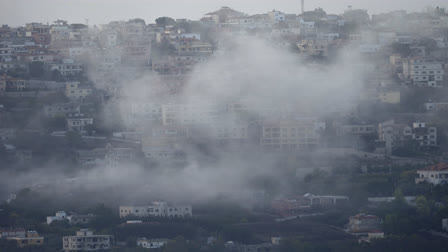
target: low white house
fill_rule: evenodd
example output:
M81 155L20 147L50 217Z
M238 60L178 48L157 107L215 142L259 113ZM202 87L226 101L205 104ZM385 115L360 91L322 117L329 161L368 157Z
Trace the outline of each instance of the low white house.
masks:
M76 131L83 132L86 126L89 125L93 125L93 118L84 117L80 116L75 116L77 117L68 118L66 119L67 123L67 129L70 131Z
M139 247L151 249L156 249L161 248L167 244L169 240L167 239L152 239L142 238L138 238L137 242L137 246Z
M423 168L423 169L417 171L418 176L415 180L416 183L427 182L435 185L448 183L448 164L442 163L436 165Z
M442 219L442 229L447 232L448 232L448 219Z
M55 216L47 216L47 224L49 225L54 221L59 221L66 220L67 218L67 214L63 211L58 211Z
M59 221L66 220L71 224L85 224L89 222L93 217L94 219L94 215L90 214L86 215L82 215L74 214L68 215L64 212L66 211L58 211L55 216L47 216L47 224L49 225L54 221Z

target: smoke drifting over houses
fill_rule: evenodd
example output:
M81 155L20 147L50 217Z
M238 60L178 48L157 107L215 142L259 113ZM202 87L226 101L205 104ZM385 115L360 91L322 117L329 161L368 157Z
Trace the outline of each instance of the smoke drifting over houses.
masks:
M433 244L421 230L433 230L430 235L439 237L440 221L447 230L448 205L446 201L448 133L447 113L448 11L440 5L415 13L399 10L380 14L349 5L342 13L332 14L308 1L295 1L292 13L275 10L257 14L228 6L204 11L199 21L160 15L149 23L146 16L125 21L109 20L104 24L74 23L59 19L50 24L33 22L17 27L2 25L0 29L0 250L29 246L65 250L89 248L135 249L135 247L158 248L162 251L180 251L172 248L187 248L191 251L301 251L309 247L316 250L359 251L392 245L398 237L418 237L425 248L445 247L446 240ZM81 227L75 236L61 236L72 232Z
M9 181L15 177L11 185L15 190L30 184L37 186L50 186L49 193L56 197L70 196L87 200L138 201L161 198L177 200L186 199L202 200L222 195L234 197L245 191L262 190L254 185L254 181L261 176L275 178L280 171L279 160L285 157L269 154L260 147L260 136L264 124L273 124L284 120L286 125L306 127L305 136L292 144L302 144L302 152L307 153L318 144L307 142L306 137L320 137L318 131L325 131L325 123L320 119L333 113L348 114L361 90L362 71L356 69L363 64L360 56L348 50L341 52L333 62L323 67L308 63L285 48L274 47L263 38L245 35L241 36L226 35L220 48L206 62L196 65L183 84L181 92L165 100L154 89L161 81L161 77L154 74L144 74L140 79L112 84L123 91L122 95L110 100L104 109L104 117L107 125L125 124L128 129L136 129L142 136L142 148L145 153L145 145L149 145L145 154L162 155L153 157L160 163L154 168L146 169L139 164L128 162L113 165L95 165L93 169L76 171L66 175L60 174L55 163L50 171L31 172L24 175L8 175ZM160 140L167 141L160 146L153 146L144 139L154 138L157 130L172 131L179 143L169 142L168 136ZM147 105L156 110L155 117L134 108ZM236 141L228 145L215 145L218 140ZM169 118L169 107L174 109L175 118ZM178 159L176 164L169 162L171 158ZM200 141L211 137L214 141ZM92 62L93 67L98 66L99 62ZM91 72L90 77L99 73ZM101 85L96 88L109 88ZM295 146L291 150L300 148Z

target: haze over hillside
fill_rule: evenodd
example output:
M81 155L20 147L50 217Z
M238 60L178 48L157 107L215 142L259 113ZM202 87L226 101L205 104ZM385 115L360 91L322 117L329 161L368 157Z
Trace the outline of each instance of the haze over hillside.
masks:
M161 14L178 18L199 19L211 9L216 9L222 6L229 6L249 14L262 13L275 9L286 12L300 13L300 0L203 0L192 0L188 1L174 0L130 0L126 1L108 0L68 0L41 0L37 1L25 0L1 0L0 5L0 23L6 23L12 25L17 25L34 21L47 23L57 19L67 19L72 22L85 23L85 19L89 19L90 24L104 24L111 20L125 20L137 17L144 18L148 23L161 15ZM330 13L340 14L350 5L358 9L368 9L370 14L376 14L393 10L421 11L428 6L448 6L444 0L361 0L309 0L305 2L306 10L313 10L321 6Z

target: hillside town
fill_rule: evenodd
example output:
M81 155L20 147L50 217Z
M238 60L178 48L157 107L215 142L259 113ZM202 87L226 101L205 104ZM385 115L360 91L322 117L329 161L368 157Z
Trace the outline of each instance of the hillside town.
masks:
M95 25L59 20L50 23L33 22L16 27L3 24L0 30L0 251L279 251L445 251L448 244L448 73L448 8L433 6L419 12L395 11L372 15L366 10L348 6L343 13L329 14L322 8L307 10L303 0L300 14L272 10L265 13L247 14L229 7L211 10L198 20L161 16L151 24L140 18Z

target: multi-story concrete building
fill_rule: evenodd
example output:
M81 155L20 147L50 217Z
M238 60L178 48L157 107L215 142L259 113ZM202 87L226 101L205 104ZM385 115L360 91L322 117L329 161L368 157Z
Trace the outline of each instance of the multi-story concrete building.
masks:
M414 85L426 87L437 87L442 85L444 80L445 74L444 67L443 63L423 58L417 58L413 59L403 60L403 76L405 80L411 81Z
M142 218L147 217L192 217L192 205L178 205L170 206L165 202L154 202L148 206L120 206L119 211L120 217L123 218L128 216L133 217L138 217Z
M311 149L317 147L320 141L320 131L325 129L325 125L326 124L308 120L283 120L275 122L264 122L262 128L262 135L260 140L261 146L270 149L280 149L284 150L289 149Z
M69 251L89 251L108 250L111 248L113 241L113 237L110 235L93 235L93 232L86 229L82 229L79 231L77 231L76 236L65 236L62 238L63 244L63 250L68 252Z
M92 88L91 88L87 86L83 86L78 82L67 82L66 84L66 88L65 93L66 97L70 99L81 99L86 97L92 94Z
M339 130L341 131L339 133L344 135L344 134L363 135L371 134L375 133L376 129L376 126L372 124L349 124L345 125L342 125Z
M429 111L433 111L448 110L448 102L429 102L424 104L426 110Z
M142 151L148 159L160 161L184 160L185 156L184 149L185 148L188 136L188 129L182 127L170 126L155 126L145 132L142 137Z
M301 53L307 56L320 56L327 57L328 55L328 51L329 41L324 39L320 40L313 40L307 39L309 40L301 40L297 45Z
M290 199L275 200L271 202L271 207L274 211L274 212L283 216L291 216L299 214L309 210L315 207L329 207L333 206L342 205L348 202L349 198L346 196L319 196L310 194L306 194L303 196L301 196Z
M40 246L44 244L44 237L39 236L39 234L35 231L27 231L26 233L26 237L9 237L6 239L16 242L18 247L22 248L28 246Z
M201 125L213 123L217 120L219 112L221 112L218 106L210 102L199 102L197 103L176 103L166 104L162 105L162 121L163 125Z
M278 11L274 10L272 11L267 13L267 14L269 17L271 22L273 23L277 23L284 22L286 18L285 15L285 13Z
M428 126L425 122L418 122L410 124L404 123L396 123L395 120L390 120L379 124L378 132L379 136L379 140L384 143L385 152L389 154L398 148L402 147L406 144L414 141L421 147L433 147L437 146L437 128Z
M62 76L76 75L81 73L83 70L83 65L80 63L76 63L74 60L70 59L65 59L61 62L57 62L49 63L48 66L48 70L51 71L55 71L59 72Z
M80 106L79 104L71 103L54 103L56 104L45 105L44 108L44 114L48 117L57 117L59 116L66 117L78 115L80 114Z
M13 229L9 228L4 228L0 229L0 238L6 239L4 238L14 237L25 238L27 233L25 229L21 228L17 228Z
M401 92L397 90L392 90L381 89L377 90L377 99L380 103L393 104L399 104L401 101Z
M28 82L23 79L20 79L14 78L4 75L2 76L0 76L0 92L7 91L21 91L26 88Z
M67 129L70 131L75 131L84 132L86 126L89 125L93 125L93 118L91 118L80 116L74 116L76 117L71 117L66 119L67 121Z
M179 55L209 55L213 54L213 46L209 43L207 42L194 39L185 38L183 39L177 40L173 43L176 50Z
M447 184L448 182L448 164L442 163L435 165L423 168L424 169L417 170L418 178L417 177L415 181L416 183L427 182L435 185L442 184Z
M136 153L135 149L131 148L116 148L109 144L107 144L105 148L97 148L89 150L77 150L74 154L74 158L76 162L85 167L101 166L102 165L110 167L114 167L118 165L118 164L130 162L132 160L136 157Z
M232 142L238 141L242 142L248 139L248 131L249 125L245 122L234 121L236 120L230 121L222 120L210 125L210 137L215 140L221 143Z

